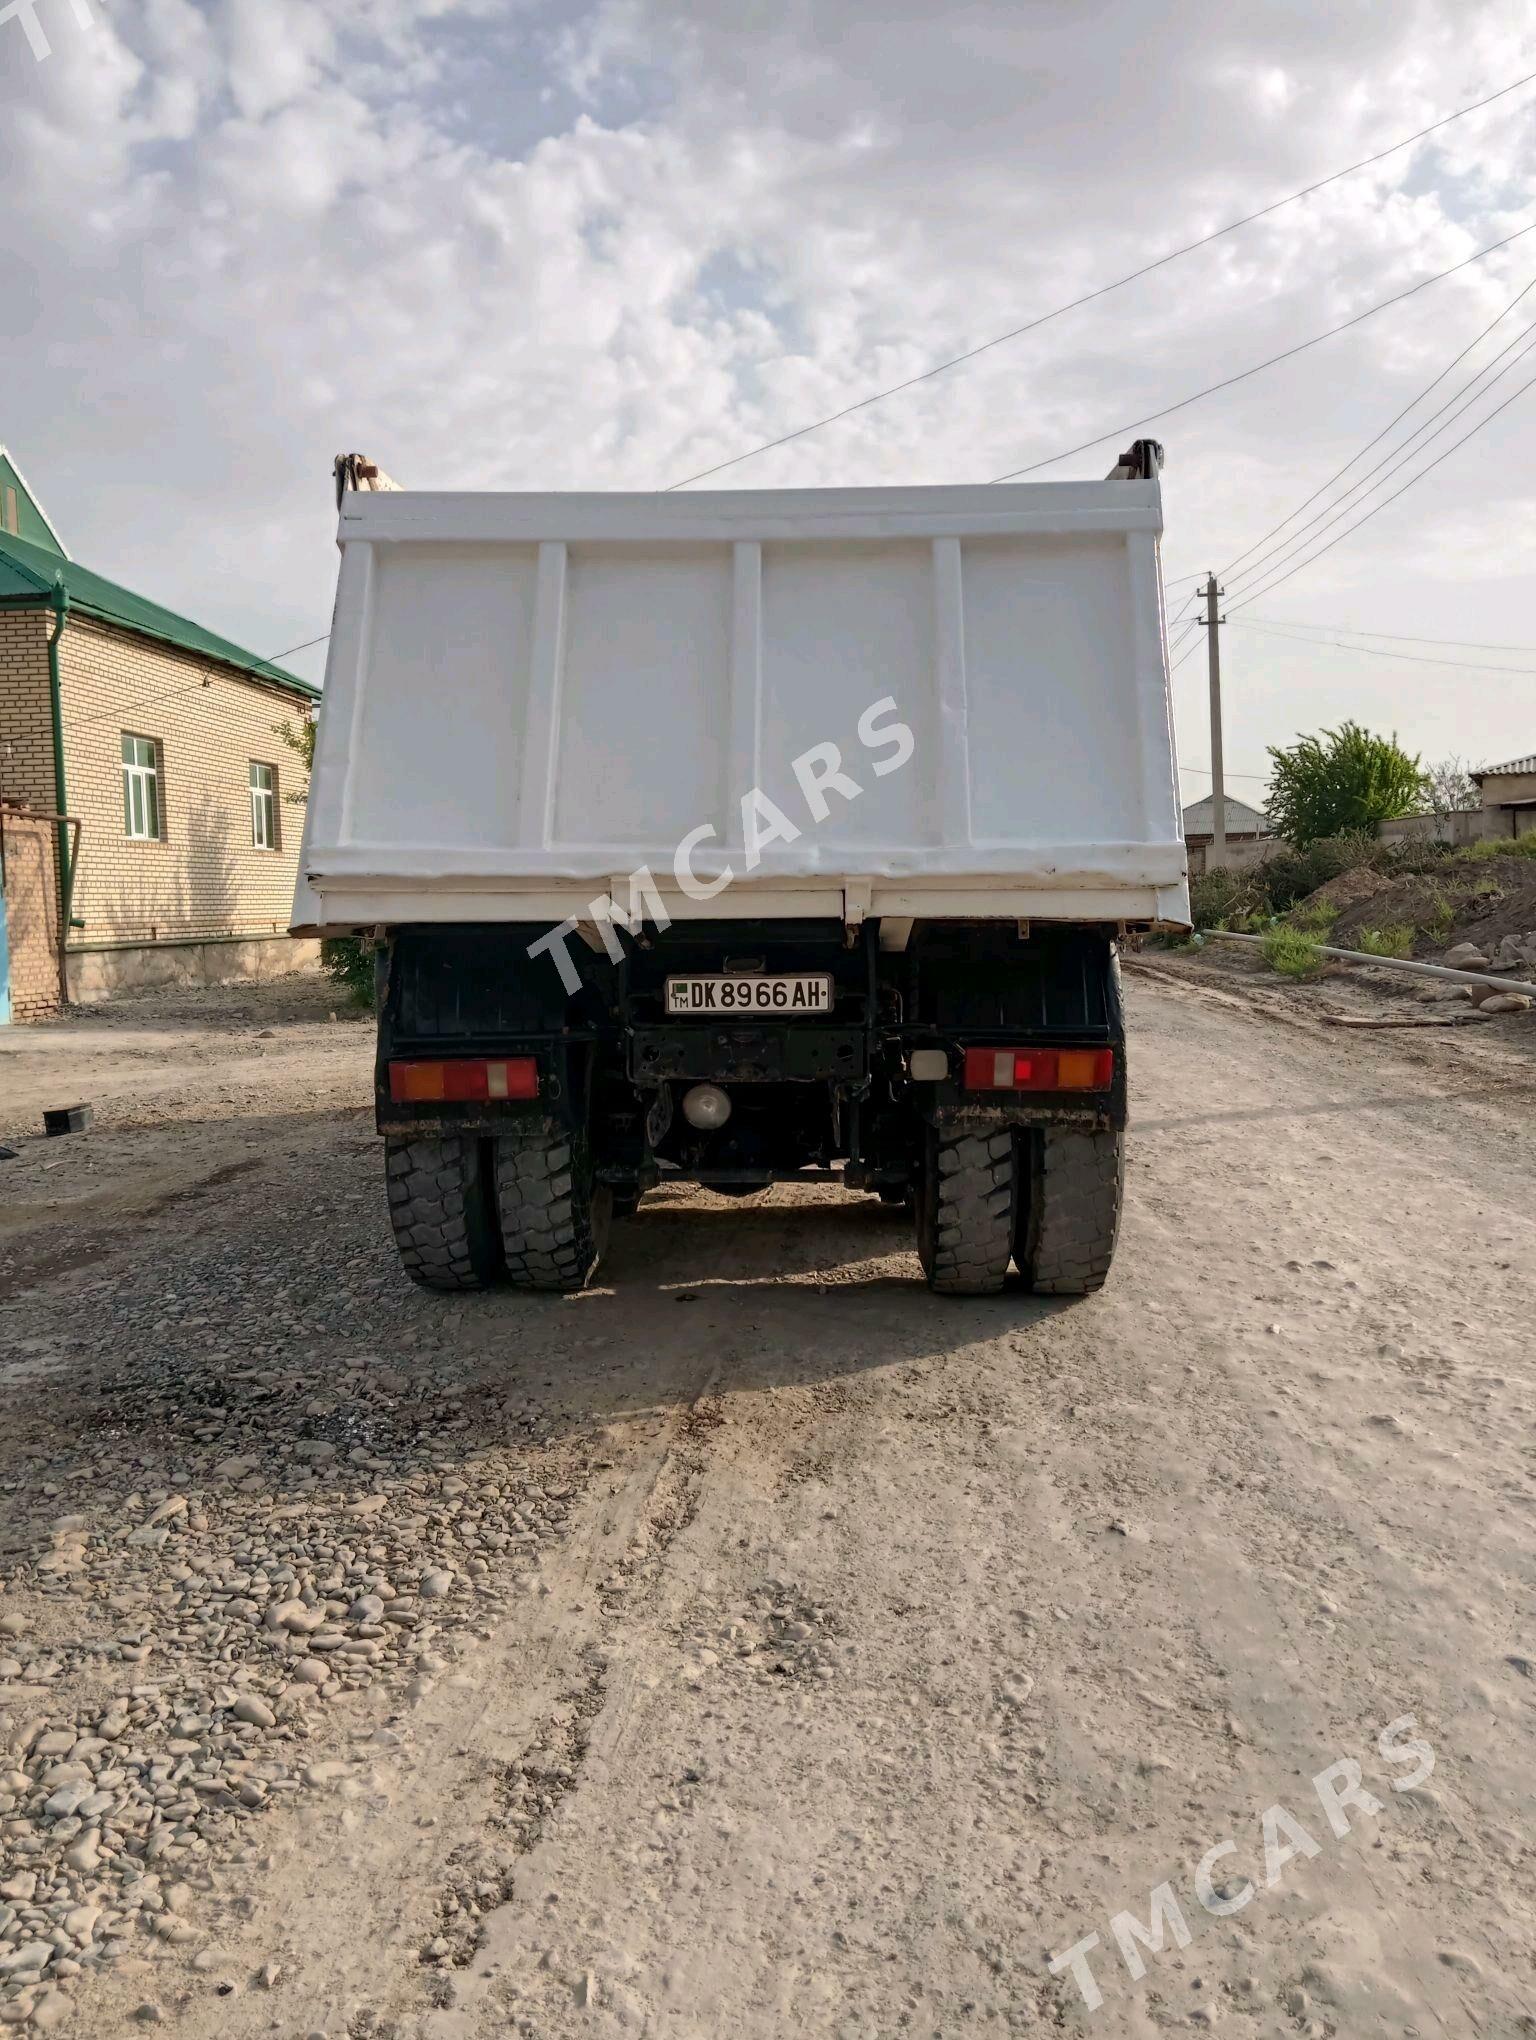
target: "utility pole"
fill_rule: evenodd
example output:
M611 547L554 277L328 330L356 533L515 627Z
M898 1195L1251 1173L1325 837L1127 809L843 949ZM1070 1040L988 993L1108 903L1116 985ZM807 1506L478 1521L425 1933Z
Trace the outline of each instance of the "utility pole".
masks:
M1224 591L1219 588L1214 572L1205 585L1206 615L1201 622L1208 632L1208 655L1212 799L1212 839L1206 866L1211 869L1224 867L1227 857L1219 637L1219 627L1226 619L1217 612L1217 599Z

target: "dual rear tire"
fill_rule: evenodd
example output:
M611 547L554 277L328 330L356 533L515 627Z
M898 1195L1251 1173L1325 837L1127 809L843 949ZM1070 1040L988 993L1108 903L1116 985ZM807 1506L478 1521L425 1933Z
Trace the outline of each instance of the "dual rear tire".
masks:
M916 1207L918 1252L930 1287L942 1295L979 1296L1001 1292L1012 1261L1028 1289L1042 1295L1081 1296L1101 1288L1109 1271L1118 1232L1124 1181L1124 1134L1070 1127L991 1131L945 1137L929 1129Z
M385 1147L390 1217L402 1263L411 1280L436 1291L471 1291L502 1280L529 1291L572 1293L586 1286L603 1256L614 1211L613 1193L597 1183L583 1136L532 1130L497 1136L388 1136ZM1113 1256L1124 1194L1124 1135L1116 1132L1049 1128L990 1131L943 1137L930 1128L915 1206L918 1252L930 1287L940 1294L981 1297L1002 1291L1013 1263L1028 1289L1041 1295L1081 1296L1103 1287Z
M441 1291L476 1290L501 1280L527 1290L566 1294L585 1287L606 1248L613 1203L611 1190L595 1183L585 1142L578 1136L541 1130L500 1135L387 1136L386 1169L390 1217L403 1268L418 1285Z

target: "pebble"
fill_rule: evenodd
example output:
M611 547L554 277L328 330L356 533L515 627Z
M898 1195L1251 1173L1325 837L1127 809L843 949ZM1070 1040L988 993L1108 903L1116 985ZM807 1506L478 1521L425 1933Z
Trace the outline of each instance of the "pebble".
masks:
M184 1947L206 1990L229 1973L229 1955L207 1947L216 1890L230 1920L246 1918L261 1826L298 1795L388 1793L385 1771L413 1731L348 1717L347 1696L372 1689L385 1717L431 1690L433 1677L467 1678L454 1643L484 1629L487 1609L535 1568L574 1490L530 1486L527 1456L551 1443L538 1426L513 1420L495 1440L473 1437L464 1394L450 1385L441 1323L404 1321L395 1269L336 1288L275 1253L260 1273L260 1323L228 1310L230 1253L246 1264L248 1243L231 1248L215 1233L189 1232L169 1288L163 1269L92 1288L64 1309L80 1355L79 1406L6 1489L7 1518L21 1533L0 1574L0 1681L26 1681L25 1714L13 1684L0 1685L0 1711L10 1710L0 1770L0 2019L25 2031L177 2022L171 1998L149 2005L153 1963ZM354 1358L354 1312L384 1310L404 1358L394 1367ZM305 1746L312 1723L373 1737L361 1764ZM128 1994L110 2016L95 1996L107 1969ZM90 1494L90 1513L60 1514L60 1498ZM123 1360L124 1325L144 1333ZM280 1974L274 1960L258 1978L270 1990Z
M324 1626L326 1617L324 1609L308 1607L301 1599L284 1603L269 1611L267 1618L268 1628L281 1628L295 1634L312 1634Z

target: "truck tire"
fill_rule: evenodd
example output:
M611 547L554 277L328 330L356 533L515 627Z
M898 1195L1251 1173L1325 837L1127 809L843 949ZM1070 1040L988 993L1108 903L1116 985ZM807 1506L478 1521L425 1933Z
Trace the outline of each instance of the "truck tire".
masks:
M1119 1226L1124 1184L1124 1133L1057 1128L1039 1130L1021 1138L1020 1171L1028 1180L1028 1197L1022 1201L1016 1257L1027 1286L1038 1294L1065 1296L1084 1295L1102 1288L1110 1268Z
M501 1250L492 1209L482 1140L476 1136L386 1136L386 1183L391 1223L401 1261L410 1279L425 1287L441 1291L472 1290L486 1286L500 1272Z
M611 1188L596 1183L590 1153L581 1135L538 1131L499 1136L495 1142L495 1168L501 1235L509 1278L515 1287L544 1292L578 1292L590 1278L606 1248L613 1204Z
M1015 1140L1011 1129L943 1138L930 1130L916 1204L918 1251L930 1289L948 1295L989 1295L1003 1289L1013 1249L1015 1190Z

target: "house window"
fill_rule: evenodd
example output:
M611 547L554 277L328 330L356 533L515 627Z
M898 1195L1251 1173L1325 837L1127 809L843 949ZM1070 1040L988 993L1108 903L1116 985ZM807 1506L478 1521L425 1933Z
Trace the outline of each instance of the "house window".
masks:
M272 849L277 848L275 793L275 769L270 765L252 761L249 767L252 839L255 848Z
M159 769L157 747L154 739L123 733L121 743L125 824L126 835L132 839L158 839L160 835Z

